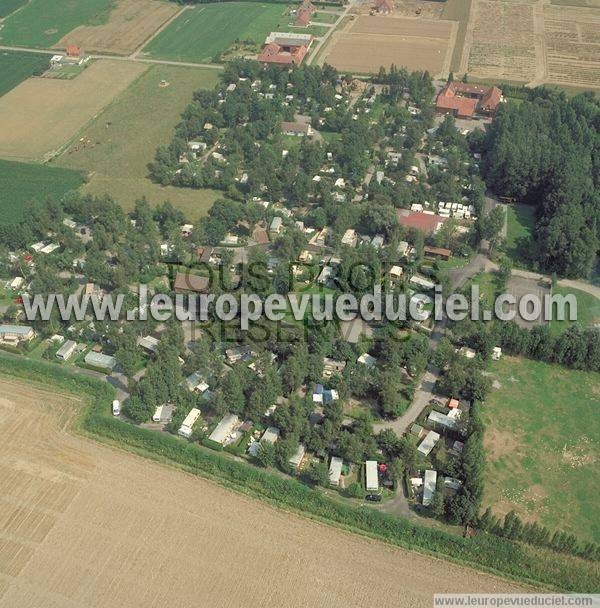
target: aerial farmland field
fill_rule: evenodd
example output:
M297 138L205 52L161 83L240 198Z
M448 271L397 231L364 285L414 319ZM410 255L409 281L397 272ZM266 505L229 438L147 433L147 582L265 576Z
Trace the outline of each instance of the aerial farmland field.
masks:
M124 608L171 606L241 606L248 597L265 598L255 602L258 607L330 606L334 608L353 608L367 605L392 606L418 608L431 606L431 580L436 580L436 591L458 593L465 589L482 592L515 592L524 589L505 581L429 557L366 539L281 511L203 479L72 434L70 428L82 403L68 394L56 394L32 382L22 383L5 377L0 380L0 430L3 440L0 450L0 474L4 483L0 504L0 608L32 608L36 606L104 608L115 605Z
M455 22L450 21L363 15L355 18L343 29L333 34L323 55L323 61L343 72L348 71L363 73L373 73L378 71L381 66L388 68L392 63L398 66L405 66L410 70L428 70L432 75L448 72L457 26Z
M33 200L40 201L50 196L60 196L71 190L79 188L83 181L82 173L78 171L48 166L0 160L0 224L11 224L22 220L24 205Z
M218 70L158 65L151 67L125 90L81 132L80 137L70 145L55 162L62 166L93 172L93 177L85 186L85 192L97 195L108 193L126 209L131 209L138 198L144 196L154 205L167 199L186 212L190 218L195 219L205 214L219 194L210 190L194 190L170 187L162 187L149 180L147 166L153 159L157 147L167 142L180 118L181 113L189 103L194 91L204 88L211 89L217 84Z
M118 54L128 54L133 52L158 30L158 29L181 9L175 3L164 0L116 0L114 7L110 12L106 23L79 26L65 35L55 44L56 48L64 49L67 45L74 44L90 51Z
M90 120L149 67L141 63L107 60L99 60L94 62L78 76L71 80L33 78L23 82L0 99L0 124L9 126L9 131L0 141L0 157L17 160L41 160L49 158L62 148Z
M28 0L0 0L0 18L4 18L26 4Z
M287 31L289 27L289 7L283 4L271 4L226 2L214 4L203 4L183 13L143 49L145 55L173 60L196 62L210 62L230 48L236 41L247 42L258 49L270 31Z
M490 505L498 516L514 509L525 521L537 521L552 530L565 530L584 540L600 542L600 507L597 498L600 488L600 478L595 474L600 456L600 419L597 414L597 405L600 392L600 379L597 374L564 369L559 366L530 360L506 357L494 364L491 370L496 387L485 401L483 412L487 425L485 439L487 461L484 507Z
M6 51L0 52L0 97L31 76L40 74L48 68L48 56L33 53Z
M6 19L0 32L0 44L29 47L49 48L57 42L66 34L80 25L98 25L106 22L114 0L30 0L28 4Z

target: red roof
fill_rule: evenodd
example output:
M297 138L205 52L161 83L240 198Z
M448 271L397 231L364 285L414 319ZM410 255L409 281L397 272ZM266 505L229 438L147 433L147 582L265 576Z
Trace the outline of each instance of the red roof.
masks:
M298 10L295 25L305 27L310 23L311 15L313 11L309 8L303 6Z
M451 82L444 87L438 96L436 102L436 110L443 112L453 112L459 117L472 117L478 110L487 113L494 113L497 109L502 97L502 91L497 87L489 87L465 83L455 82Z
M392 12L394 8L393 1L391 0L376 0L375 5L378 11L381 12Z
M302 45L295 47L290 47L290 51L284 51L282 47L278 44L273 42L264 46L257 58L258 62L266 63L288 65L294 64L299 65L304 58L308 50L306 46Z
M75 45L68 45L66 49L66 55L69 57L78 57L82 54L82 49L79 47Z
M398 210L398 220L401 225L407 228L413 228L418 230L427 234L433 234L436 230L439 224L444 222L446 218L433 214L429 214L421 212L406 212L406 210Z

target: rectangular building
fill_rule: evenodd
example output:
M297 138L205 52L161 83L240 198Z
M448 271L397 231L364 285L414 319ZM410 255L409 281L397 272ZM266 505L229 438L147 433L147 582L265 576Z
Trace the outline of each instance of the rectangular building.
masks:
M437 471L433 470L426 470L425 472L423 488L423 505L426 506L430 505L434 494L436 489L437 477Z
M378 472L377 465L377 461L371 461L366 461L365 466L366 478L366 482L365 486L367 491L378 491L379 487Z
M188 414L184 420L178 432L179 435L188 438L192 435L194 425L201 415L201 411L197 408L193 408Z

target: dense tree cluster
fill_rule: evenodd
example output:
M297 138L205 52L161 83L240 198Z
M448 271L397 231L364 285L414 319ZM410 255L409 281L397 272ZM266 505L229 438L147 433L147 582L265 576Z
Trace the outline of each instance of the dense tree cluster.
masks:
M531 253L531 261L545 271L573 277L585 277L589 275L600 246L600 102L591 93L568 98L565 94L536 88L528 94L528 99L519 104L508 104L501 109L484 135L474 133L471 140L472 148L483 153L482 170L487 183L495 192L535 206L537 219L535 234L536 248Z

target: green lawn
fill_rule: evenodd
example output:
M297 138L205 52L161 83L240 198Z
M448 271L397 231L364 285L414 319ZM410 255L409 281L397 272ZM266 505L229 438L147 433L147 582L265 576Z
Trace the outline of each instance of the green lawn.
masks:
M31 200L40 200L48 196L59 196L71 190L77 189L83 181L81 172L47 166L0 160L0 223L9 224L23 219L23 206Z
M183 111L190 101L194 91L204 88L213 88L218 82L218 70L156 65L149 68L106 108L78 136L92 143L86 146L75 141L55 162L61 166L95 173L92 178L84 187L84 191L98 196L108 193L127 210L131 209L138 198L145 196L152 205L169 200L194 221L206 213L214 201L223 195L211 190L198 190L170 187L164 188L148 180L147 166L153 159L158 146L169 141ZM159 86L163 80L170 84L166 87Z
M600 300L594 296L580 290L558 286L553 291L553 295L560 295L565 296L571 294L575 296L577 300L577 323L583 326L591 326L600 323ZM574 323L568 320L560 321L556 320L552 320L550 324L550 328L553 333L560 333Z
M0 18L4 18L19 8L27 3L27 0L0 0Z
M156 57L174 60L200 62L210 62L233 45L237 41L251 41L258 49L270 31L284 31L288 29L289 17L283 14L290 9L283 4L236 3L222 3L201 5L185 12L179 17L145 47L144 53Z
M487 426L485 440L487 462L484 507L490 506L498 516L513 509L527 521L535 520L553 530L561 529L574 534L580 539L600 542L600 478L597 467L600 456L600 417L597 412L600 395L600 376L591 372L581 372L526 359L505 357L491 368L493 379L502 386L493 390L482 408Z
M110 11L114 4L114 0L31 0L24 8L7 18L0 33L0 45L48 48L55 44L65 35L80 25L97 25L106 23Z
M323 23L327 23L332 24L339 18L340 14L336 14L320 12L315 12L311 18L311 22Z
M529 205L515 204L507 207L507 229L506 250L508 255L519 265L527 265L528 257L533 240L533 233L535 226L535 208Z
M0 96L4 95L23 81L33 75L38 75L44 72L49 66L49 61L48 56L42 54L22 52L4 51L0 53Z

